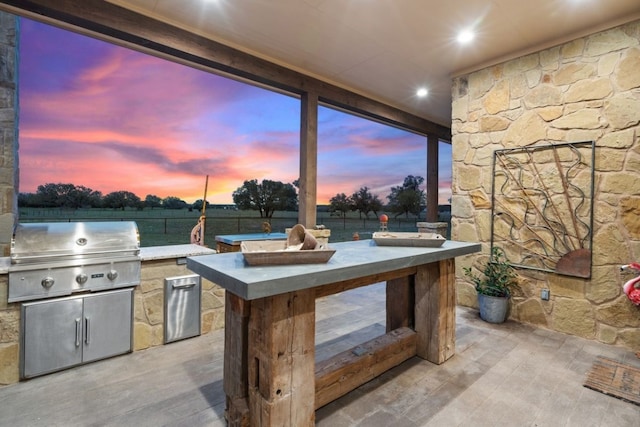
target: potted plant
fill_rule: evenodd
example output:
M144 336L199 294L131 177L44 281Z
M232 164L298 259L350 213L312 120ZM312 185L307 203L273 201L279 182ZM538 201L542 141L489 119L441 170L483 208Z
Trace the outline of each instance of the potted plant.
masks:
M503 250L497 247L492 247L491 256L484 268L482 276L476 276L468 266L463 269L466 276L468 276L474 284L478 295L478 300L480 316L483 320L492 323L501 323L505 321L509 305L509 301L511 294L511 288L517 287L516 274L514 269L507 261Z

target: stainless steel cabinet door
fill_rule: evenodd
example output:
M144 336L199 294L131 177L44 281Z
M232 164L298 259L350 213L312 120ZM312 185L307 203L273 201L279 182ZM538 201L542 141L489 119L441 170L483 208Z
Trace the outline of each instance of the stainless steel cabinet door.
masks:
M37 302L22 305L23 337L21 376L27 378L61 369L82 363L82 333L83 321L82 317L83 301L79 298L71 298L47 302Z
M173 277L165 279L165 299L164 314L165 318L164 333L164 342L167 343L200 335L201 331L201 277L198 275L189 275L187 276Z
M128 352L132 350L132 288L118 291L106 292L84 297L84 311L83 326L84 330L83 343L83 362L88 362Z

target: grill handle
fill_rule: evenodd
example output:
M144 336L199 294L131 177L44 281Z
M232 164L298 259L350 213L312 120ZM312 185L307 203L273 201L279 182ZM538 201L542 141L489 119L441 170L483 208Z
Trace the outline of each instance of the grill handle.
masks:
M176 284L172 285L172 288L175 289L188 289L192 288L196 286L196 283L188 283L186 284Z
M140 254L140 249L124 249L122 250L98 250L85 253L75 253L71 254L67 253L59 254L54 253L38 254L33 254L22 256L14 253L14 254L9 255L13 262L21 262L33 260L45 259L49 258L54 259L74 259L74 257L82 257L100 255L107 255L109 254L117 256L128 256L130 253L136 256Z
M75 320L75 327L76 331L75 344L76 347L79 347L81 342L81 319L77 318Z

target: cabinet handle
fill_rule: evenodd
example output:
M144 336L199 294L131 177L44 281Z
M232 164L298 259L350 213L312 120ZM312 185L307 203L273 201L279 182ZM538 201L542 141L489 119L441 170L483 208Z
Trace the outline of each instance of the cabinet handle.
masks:
M81 336L80 338L81 332L81 319L77 318L75 320L76 331L75 344L76 347L79 347L81 342Z
M196 283L189 283L187 284L179 285L175 285L174 283L173 287L172 285L173 289L187 289L192 288L196 286Z
M85 318L85 344L89 345L90 343L90 320L89 318Z

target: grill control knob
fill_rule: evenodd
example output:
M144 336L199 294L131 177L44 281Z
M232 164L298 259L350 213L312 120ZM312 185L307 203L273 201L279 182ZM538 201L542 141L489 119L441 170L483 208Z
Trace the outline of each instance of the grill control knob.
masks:
M41 284L44 288L48 289L52 287L55 281L54 278L50 277L46 277L42 279Z
M113 281L114 280L118 277L118 272L115 270L111 270L107 273L107 277L108 279Z
M83 273L76 275L76 282L81 285L83 285L87 282L88 278L89 277L85 274Z

